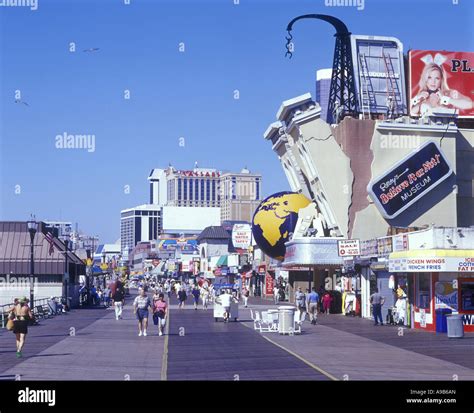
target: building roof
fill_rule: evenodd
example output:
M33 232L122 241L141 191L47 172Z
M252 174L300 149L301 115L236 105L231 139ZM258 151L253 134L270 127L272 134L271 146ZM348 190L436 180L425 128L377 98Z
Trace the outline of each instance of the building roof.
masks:
M30 275L30 247L31 241L26 222L20 222L0 222L0 274ZM38 230L34 238L34 247L33 252L35 268L35 274L44 275L64 274L65 268L65 243L53 236L52 243L54 250L50 255L50 244L45 236L47 232L44 222L39 222ZM84 265L80 258L71 251L68 251L68 262L72 264Z
M330 80L332 76L332 68L328 68L330 69L321 69L316 72L317 81L322 80Z
M197 240L198 242L202 242L206 240L214 239L229 240L230 236L228 232L221 226L209 226L204 229L198 237Z
M280 107L277 114L277 120L285 121L287 116L289 115L292 110L298 107L312 102L312 98L310 92L305 94L301 95L291 99L284 101Z

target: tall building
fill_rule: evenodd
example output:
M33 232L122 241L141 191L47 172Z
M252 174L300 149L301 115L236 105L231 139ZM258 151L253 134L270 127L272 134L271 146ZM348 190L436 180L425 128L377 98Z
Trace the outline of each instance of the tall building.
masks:
M221 220L241 220L250 221L261 198L261 175L252 173L246 168L242 169L240 173L227 172L223 173L214 168L200 168L196 167L192 170L179 170L170 166L166 169L153 169L148 179L150 183L150 203L154 205L185 207L216 207L221 208Z
M251 222L255 211L259 204L261 199L261 175L252 173L248 169L244 168L240 173L224 173L221 177L221 214L221 221L234 220Z
M166 204L167 200L167 187L166 170L154 168L151 172L147 180L150 182L150 187L149 204L156 205L162 205Z
M121 250L125 260L127 260L128 253L135 247L138 242L145 241L156 240L161 232L162 226L162 206L146 204L121 211Z
M214 207L220 207L220 201L219 194L220 174L216 169L202 168L195 168L192 170L177 170L170 166L166 171L167 189L167 206Z
M330 87L331 83L332 69L321 69L316 71L316 90L315 99L321 107L321 113L320 118L327 122L328 120L327 114L328 108Z

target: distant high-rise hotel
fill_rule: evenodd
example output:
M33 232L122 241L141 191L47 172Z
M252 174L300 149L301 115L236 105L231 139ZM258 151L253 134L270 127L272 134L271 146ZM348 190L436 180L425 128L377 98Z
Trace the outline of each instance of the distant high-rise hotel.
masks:
M252 222L253 214L260 202L261 198L261 175L251 173L248 169L244 168L240 173L224 173L221 177L220 183L221 187L221 221L232 221L234 220Z
M328 118L328 108L330 88L331 83L332 69L322 69L316 71L316 90L315 99L317 103L321 106L321 111L320 118L327 122Z

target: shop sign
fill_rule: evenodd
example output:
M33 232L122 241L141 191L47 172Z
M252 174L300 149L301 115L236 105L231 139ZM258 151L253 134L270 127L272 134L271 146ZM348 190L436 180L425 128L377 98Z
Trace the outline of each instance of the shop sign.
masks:
M474 314L463 314L463 325L474 325Z
M377 255L380 256L386 256L393 252L392 239L391 235L388 237L377 238Z
M267 273L265 277L265 294L268 295L273 295L274 281L273 279L269 273Z
M337 238L331 238L313 238L292 240L292 241L286 243L286 252L283 264L286 270L288 267L292 267L314 265L343 265L344 263L343 258L338 255L338 251Z
M474 257L422 257L418 258L399 258L389 259L389 271L392 272L469 272L474 273Z
M358 239L353 239L355 240L338 240L338 255L342 257L351 256L359 256L361 251L360 250L360 243Z
M401 233L403 234L398 234L393 236L393 251L405 251L409 249L408 242L408 234L406 233Z
M251 240L252 234L251 226L248 224L234 224L232 231L232 242L234 247L240 249L248 249L251 244Z
M453 172L446 158L436 142L429 141L417 149L416 153L411 153L396 164L387 172L370 182L367 188L369 195L372 199L384 218L389 219L395 218L429 192L450 176Z
M457 289L453 288L453 282L435 282L435 309L444 308L448 308L457 311L458 309L458 293Z
M377 239L373 239L369 240L364 240L360 242L361 256L375 256L378 254L377 247Z

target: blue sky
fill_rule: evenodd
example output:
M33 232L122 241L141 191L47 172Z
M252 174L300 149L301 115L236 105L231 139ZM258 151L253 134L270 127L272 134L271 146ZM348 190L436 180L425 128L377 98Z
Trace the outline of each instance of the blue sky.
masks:
M333 28L324 22L307 20L298 22L293 31L295 50L292 60L284 58L286 25L295 16L310 13L330 14L344 21L352 33L393 36L402 40L405 49L474 50L472 28L474 3L470 0L425 0L365 0L363 9L325 6L325 0L242 0L235 6L233 0L172 0L130 0L130 6L121 0L38 0L38 10L21 7L0 7L0 179L1 185L0 220L26 220L32 212L40 219L77 221L82 230L107 242L116 241L120 231L120 210L148 202L147 176L153 167L165 167L170 163L180 169L192 169L196 160L200 166L236 171L245 166L263 175L263 196L289 188L277 158L262 135L275 116L282 101L315 89L315 70L331 66L334 46ZM82 149L57 149L55 136L64 134L95 134L95 152ZM21 90L21 99L30 105L15 104L15 90ZM76 44L77 52L69 52L70 41ZM125 89L130 90L131 100L123 99ZM238 89L240 100L234 100L233 92ZM185 53L179 51L180 42L185 43ZM101 48L96 52L82 52L89 48ZM185 147L180 146L180 137L184 137ZM123 190L130 185L130 194Z

